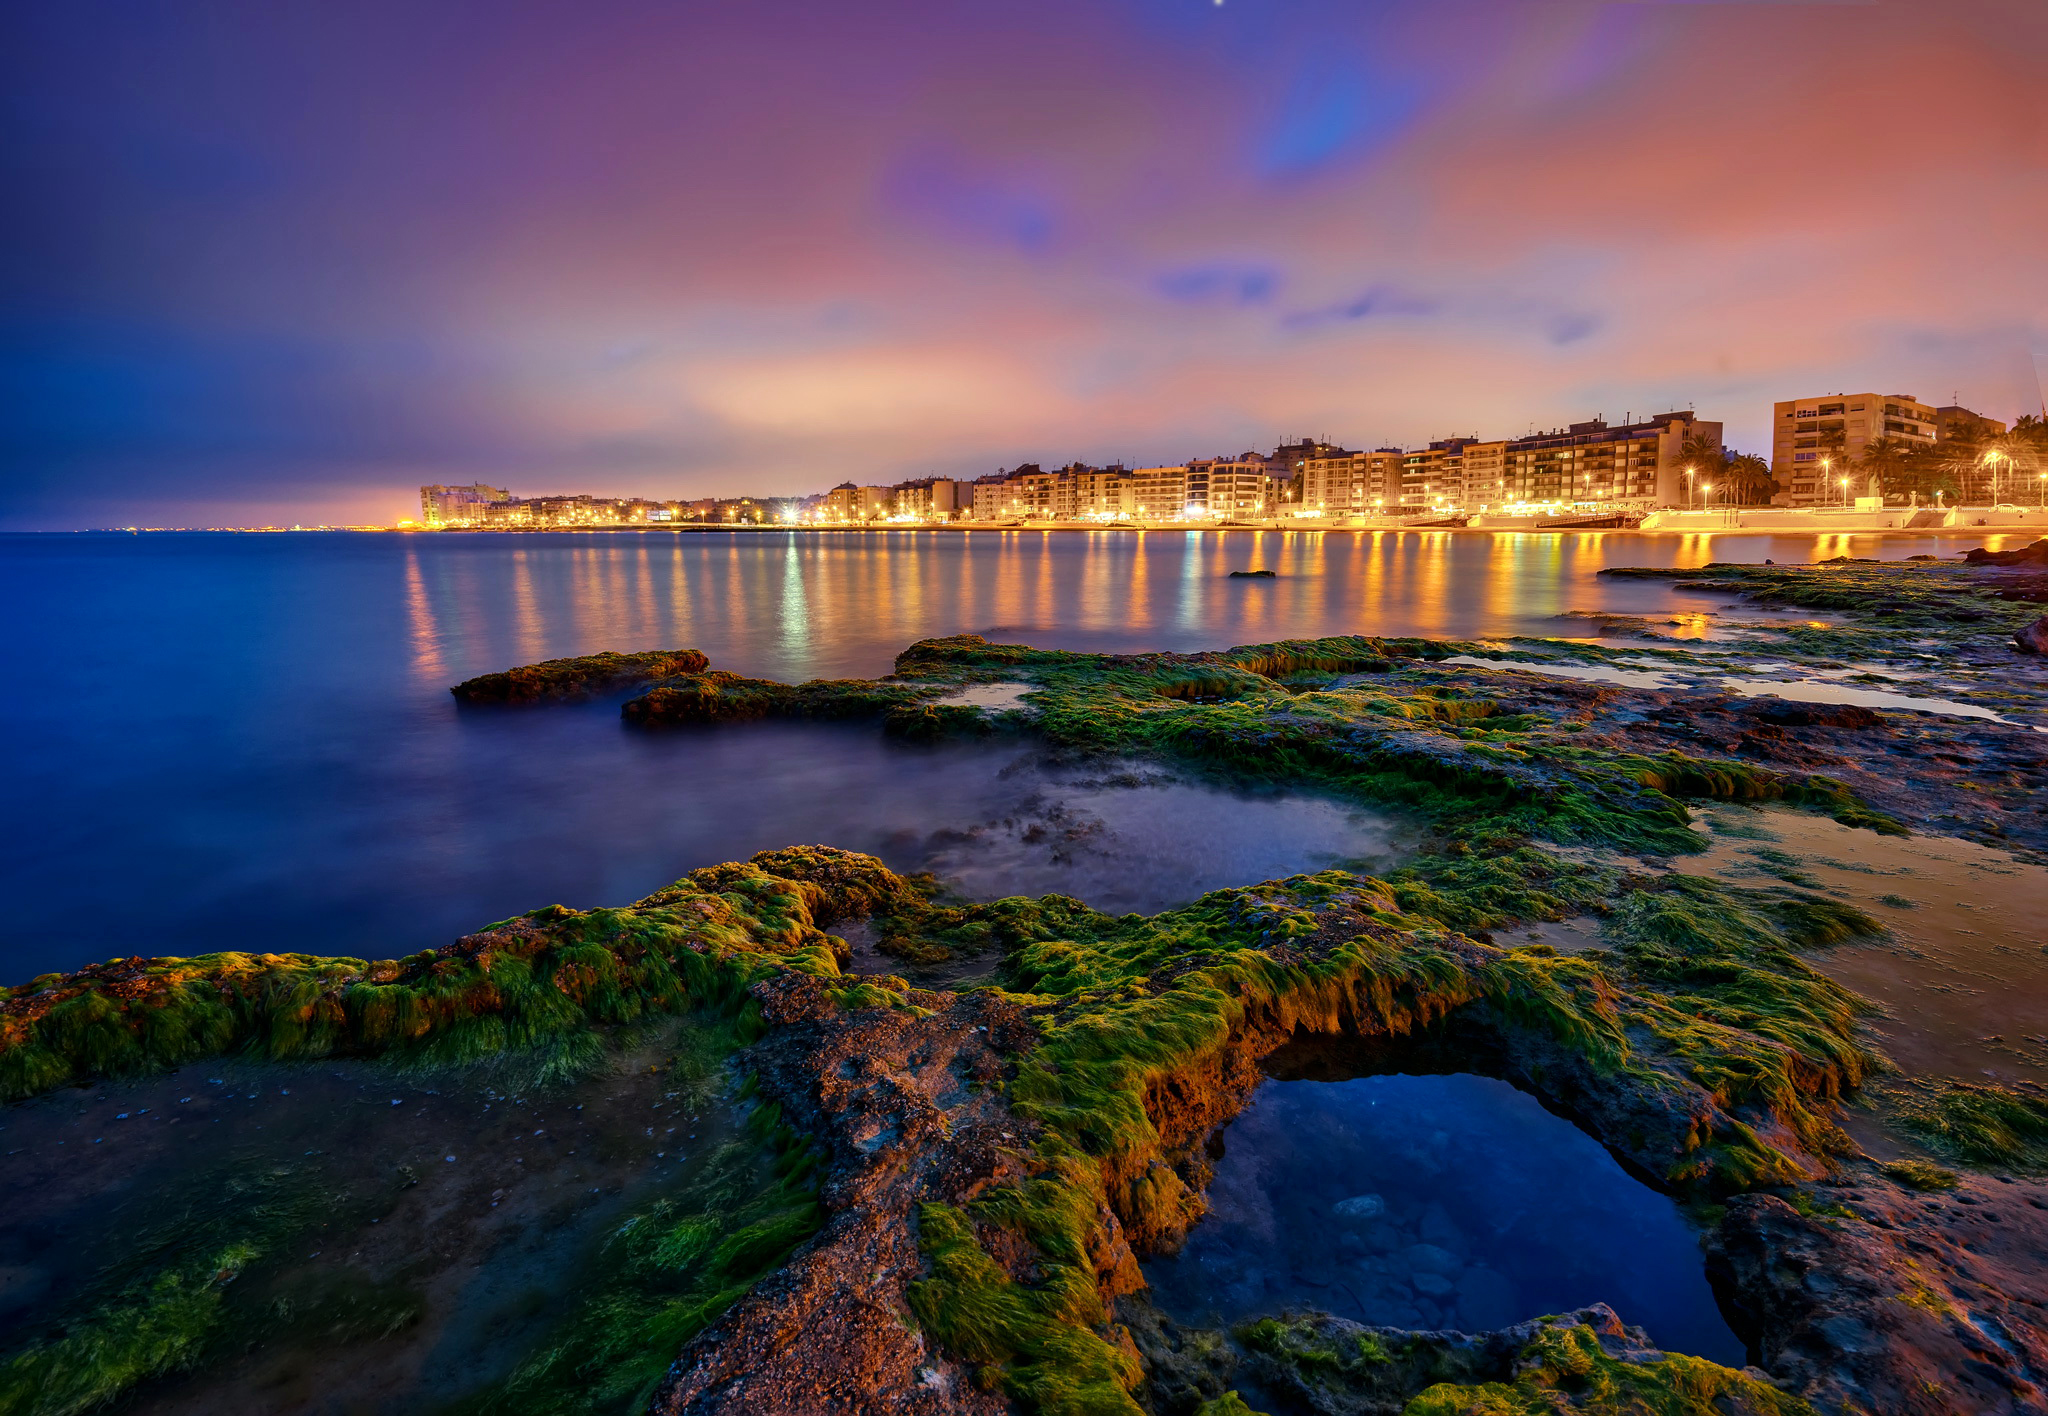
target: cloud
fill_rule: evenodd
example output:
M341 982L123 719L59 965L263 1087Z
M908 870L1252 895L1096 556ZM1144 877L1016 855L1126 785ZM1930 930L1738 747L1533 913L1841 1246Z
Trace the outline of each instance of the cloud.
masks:
M1415 73L1376 72L1359 64L1342 62L1320 55L1304 60L1280 91L1280 103L1261 136L1257 157L1258 171L1272 178L1298 178L1370 152L1396 139L1418 111L1424 90Z
M1273 297L1280 283L1279 273L1269 266L1221 263L1180 268L1158 277L1154 284L1161 295L1174 302L1193 305L1214 304L1252 305L1265 303Z
M930 150L905 157L882 178L882 198L892 213L909 219L944 237L1007 248L1026 255L1042 255L1052 246L1059 225L1051 199L1020 175L976 170L958 154Z
M15 121L0 132L12 221L0 227L0 514L12 525L108 524L188 507L242 505L289 522L383 497L402 515L413 483L503 475L523 488L701 495L1093 457L1159 460L1257 444L1305 428L1368 446L1692 401L1753 447L1781 391L1868 384L1951 392L2001 418L2039 404L2028 351L2047 348L2048 115L2036 93L2048 13L2036 0L1908 0L1856 11L1801 5L1536 6L1492 0L1409 6L1353 0L1192 7L1167 0L1049 0L1031 12L913 0L860 9L802 0L713 8L624 0L602 13L449 0L428 18L401 0L301 8L226 0L223 20L83 0L38 11L0 58Z
M1444 305L1440 299L1404 291L1392 284L1378 284L1356 296L1332 305L1291 313L1283 317L1282 325L1293 328L1305 328L1340 322L1351 322L1374 318L1426 316L1437 313Z
M1565 345L1575 343L1595 333L1602 326L1602 320L1596 315L1580 313L1560 313L1545 320L1545 335L1553 345Z

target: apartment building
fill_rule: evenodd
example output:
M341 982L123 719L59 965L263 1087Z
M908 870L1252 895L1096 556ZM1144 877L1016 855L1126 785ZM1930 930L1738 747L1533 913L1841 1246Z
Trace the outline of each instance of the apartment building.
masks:
M921 521L945 521L954 519L961 512L963 505L971 505L972 485L941 478L925 478L898 484L890 488L889 513L892 517L909 518Z
M1566 429L1507 441L1502 453L1502 499L1506 504L1674 506L1687 505L1689 482L1685 474L1684 444L1691 439L1705 440L1716 450L1722 447L1723 425L1686 411L1664 414L1614 427L1599 419L1569 425Z
M1267 458L1249 451L1237 457L1195 460L1186 465L1184 515L1189 518L1226 521L1263 518L1273 494Z
M1164 521L1181 519L1188 505L1188 465L1177 465L1133 469L1131 494L1136 516L1144 521Z
M817 518L821 523L830 524L852 523L859 520L862 503L861 488L849 482L834 487L824 494L817 511Z
M1097 468L1076 464L1060 474L1055 485L1055 515L1064 520L1116 520L1128 518L1135 513L1134 484L1132 474L1120 466Z
M2003 421L1992 419L1959 405L1944 405L1936 409L1936 442L1977 442L2007 434L2010 426Z
M1909 445L1933 446L1941 426L1940 411L1906 394L1881 395L1868 393L1852 395L1841 394L1774 403L1772 472L1779 491L1775 500L1784 505L1809 506L1844 500L1851 489L1842 485L1848 466L1859 458L1869 443L1882 438L1895 438Z
M510 501L509 493L504 489L477 483L465 486L427 485L420 488L423 524L431 528L485 523L489 518L483 509L491 503Z
M1399 449L1383 448L1369 452L1353 452L1308 459L1301 464L1302 490L1296 514L1306 517L1323 518L1384 513L1399 503L1406 455Z
M1477 439L1453 438L1429 443L1425 448L1404 455L1397 509L1404 514L1455 510L1464 503L1464 450Z
M1465 511L1475 512L1497 507L1505 501L1505 469L1508 444L1504 441L1466 443L1462 449L1461 488L1460 504Z
M997 521L1006 519L1015 514L1011 508L1012 491L1006 474L999 474L978 479L973 483L967 511L975 521Z

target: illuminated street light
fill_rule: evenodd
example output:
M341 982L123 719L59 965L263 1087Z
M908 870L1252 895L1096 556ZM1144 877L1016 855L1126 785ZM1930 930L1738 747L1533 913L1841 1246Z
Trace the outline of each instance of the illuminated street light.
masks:
M1999 504L2001 488L1998 463L2002 460L2010 466L2011 460L2009 455L1997 449L1992 449L1983 454L1980 463L1990 469L1990 499L1993 505Z

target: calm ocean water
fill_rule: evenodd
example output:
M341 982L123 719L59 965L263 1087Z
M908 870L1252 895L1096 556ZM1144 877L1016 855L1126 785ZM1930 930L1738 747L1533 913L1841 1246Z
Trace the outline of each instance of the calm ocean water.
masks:
M695 645L719 667L781 678L878 674L914 639L963 631L1082 650L1196 649L1284 637L1353 632L1455 636L1584 633L1571 611L1698 612L1714 602L1667 585L1597 581L1603 566L1952 551L1984 539L1395 533L908 533L468 536L163 534L0 537L0 593L9 609L11 688L0 701L0 779L7 786L0 980L110 957L246 949L389 956L445 942L486 922L552 901L585 906L633 900L692 867L813 840L878 852L900 868L935 868L978 896L1062 889L1109 909L1157 910L1210 889L1394 850L1386 823L1322 802L1248 801L1185 783L1126 787L1043 764L1023 745L907 747L860 726L766 725L648 736L622 728L613 702L526 712L458 712L446 687L470 675L552 655ZM1228 580L1230 568L1274 568L1275 581Z

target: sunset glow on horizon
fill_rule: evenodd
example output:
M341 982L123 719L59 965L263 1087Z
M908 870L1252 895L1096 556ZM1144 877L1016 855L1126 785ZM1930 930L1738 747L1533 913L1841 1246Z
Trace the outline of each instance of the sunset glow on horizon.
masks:
M414 514L420 483L488 479L528 490L666 496L816 492L846 478L973 477L1024 461L1159 463L1324 435L1358 448L1692 408L1726 423L1730 447L1766 453L1772 401L1840 388L1895 390L2009 419L2040 410L2048 355L2048 109L2039 91L2048 9L2030 0L1865 4L1459 3L1429 5L1122 0L1107 4L438 4L150 9L87 0L9 16L5 344L7 528L389 520Z

